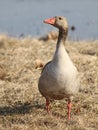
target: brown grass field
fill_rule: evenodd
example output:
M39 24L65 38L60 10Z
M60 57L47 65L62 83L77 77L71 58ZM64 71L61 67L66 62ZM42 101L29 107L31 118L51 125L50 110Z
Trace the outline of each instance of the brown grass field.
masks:
M59 101L53 101L51 104L51 115L48 115L45 109L45 99L40 94L38 90L38 81L42 68L38 68L34 65L37 59L41 60L44 64L48 62L52 57L55 50L56 40L51 40L45 41L36 39L31 37L21 38L15 38L4 35L0 35L0 130L98 130L98 40L94 41L73 41L67 40L65 46L70 56L74 63L77 67L80 73L81 81L81 85L79 93L75 95L73 103L70 122L67 121L67 99Z

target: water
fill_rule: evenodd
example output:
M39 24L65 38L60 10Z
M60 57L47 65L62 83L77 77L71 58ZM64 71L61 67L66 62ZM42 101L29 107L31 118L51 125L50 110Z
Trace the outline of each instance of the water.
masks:
M69 24L69 28L70 27L74 25L76 27L75 31L73 31L69 30L69 38L74 39L80 39L84 40L93 39L98 39L98 0L0 0L0 33L5 33L14 36L19 36L22 34L26 36L28 35L35 36L42 36L50 31L56 29L53 27L43 23L43 20L50 17L57 15L65 16L68 20Z

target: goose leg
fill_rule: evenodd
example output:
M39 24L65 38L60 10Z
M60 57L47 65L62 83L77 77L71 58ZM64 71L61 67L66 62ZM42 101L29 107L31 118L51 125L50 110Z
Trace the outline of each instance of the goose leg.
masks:
M68 101L68 120L70 120L70 116L72 104L71 101Z
M48 114L50 114L50 108L49 107L50 103L49 99L46 98L46 109Z

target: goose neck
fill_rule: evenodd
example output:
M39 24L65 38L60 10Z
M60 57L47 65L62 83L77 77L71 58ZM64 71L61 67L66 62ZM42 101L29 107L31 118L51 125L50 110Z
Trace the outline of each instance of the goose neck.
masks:
M63 43L64 44L66 40L67 35L67 31L65 30L59 30L59 34L57 44L57 49L60 45L61 44Z

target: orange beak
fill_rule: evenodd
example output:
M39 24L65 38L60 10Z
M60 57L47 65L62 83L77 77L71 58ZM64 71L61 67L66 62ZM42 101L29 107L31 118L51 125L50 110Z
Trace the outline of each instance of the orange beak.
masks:
M55 17L51 18L50 18L43 21L45 23L49 24L54 25L55 21Z

